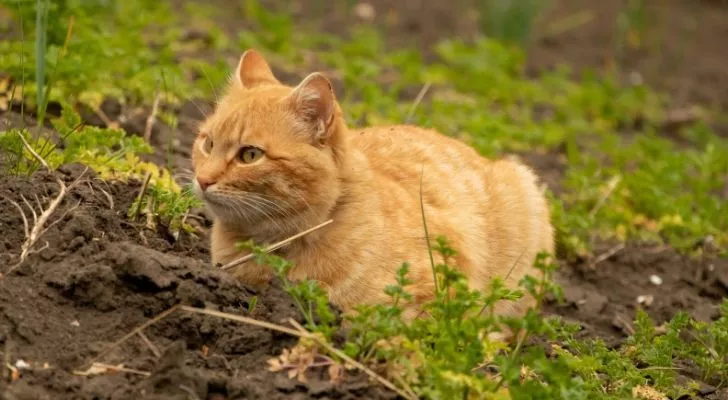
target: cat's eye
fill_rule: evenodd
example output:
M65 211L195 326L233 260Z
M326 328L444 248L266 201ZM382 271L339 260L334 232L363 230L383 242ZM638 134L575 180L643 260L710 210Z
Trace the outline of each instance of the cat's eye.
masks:
M213 147L213 142L211 137L207 135L202 143L202 149L204 153L209 154L211 151Z
M242 163L249 164L255 162L263 156L264 152L259 148L250 146L246 146L241 148L238 154L238 158Z

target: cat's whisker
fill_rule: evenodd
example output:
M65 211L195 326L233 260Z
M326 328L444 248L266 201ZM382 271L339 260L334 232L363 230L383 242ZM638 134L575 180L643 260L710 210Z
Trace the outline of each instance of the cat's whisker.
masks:
M294 188L293 193L295 193L297 195L300 200L301 199L308 209L310 211L314 214L316 214L315 210L312 208L310 204L301 193L301 191L299 190L295 190Z
M193 182L194 181L194 177L193 175L181 174L173 174L172 177L175 182L184 184L188 184Z
M258 199L256 200L262 201L266 204L269 204L284 217L292 217L292 212L291 214L292 209L288 209L283 207L277 202L267 198L265 196L258 194L250 193L251 197Z
M257 211L273 224L274 224L279 231L283 231L282 227L265 209L260 207L257 203L251 202L251 198L246 198L244 197L239 200L248 206L253 208Z
M188 101L194 105L203 117L203 119L209 118L208 117L208 113L205 112L194 100L189 99Z
M225 204L232 208L235 214L242 219L249 223L252 223L253 221L249 214L249 213L244 212L244 211L241 205L237 204L238 203L229 199L225 199Z
M224 190L218 190L218 193L235 199L242 198L257 205L256 209L260 208L261 213L267 214L268 218L272 219L274 215L279 215L284 218L293 218L294 216L292 213L293 209L281 206L279 203L260 194L244 191L236 191Z

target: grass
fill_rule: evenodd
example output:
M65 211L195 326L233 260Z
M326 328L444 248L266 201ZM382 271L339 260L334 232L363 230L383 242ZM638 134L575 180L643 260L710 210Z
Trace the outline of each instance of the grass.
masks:
M126 2L46 2L40 0L5 3L19 26L35 28L35 35L23 34L0 41L0 71L13 76L12 98L23 100L23 108L41 117L46 104L60 104L63 114L50 118L54 134L31 136L30 127L16 127L0 133L5 165L14 174L30 174L40 168L18 139L19 131L53 168L69 162L84 162L105 179L151 179L148 191L131 208L155 216L177 231L184 228L184 215L197 202L187 189L174 182L168 168L141 162L139 157L154 150L142 138L119 129L84 126L78 112L87 108L98 110L104 98L115 98L125 107L148 105L160 98L159 122L176 128L175 105L188 98L211 97L227 77L229 64L244 48L257 47L279 68L298 75L315 69L331 70L346 90L340 101L352 126L409 121L463 140L488 157L511 152L535 154L564 164L559 194L549 193L558 234L558 255L565 259L591 257L594 244L604 240L639 240L667 244L689 253L708 237L728 256L728 204L720 193L728 170L728 142L712 131L708 120L685 126L674 133L680 141L664 137L668 98L643 85L620 86L616 77L601 77L586 71L576 80L566 67L527 78L522 46L539 11L538 2L521 3L525 8L489 8L488 36L469 43L454 39L441 41L433 50L437 60L427 63L416 49L389 49L380 33L368 25L352 27L349 37L300 30L288 14L268 11L255 0L241 2L248 28L230 34L214 22L226 20L222 12L202 5L187 5L188 25L208 33L204 39L186 40L179 16L165 4L133 0ZM408 324L401 319L402 308L409 300L406 263L387 291L392 305L364 307L349 321L351 328L344 347L345 354L371 366L385 366L389 376L401 378L397 385L426 398L626 398L642 390L655 390L673 397L696 392L695 383L677 381L679 369L690 362L704 381L723 387L728 380L728 301L721 306L722 317L710 323L697 322L680 313L659 333L645 313L638 313L635 333L626 345L612 350L599 340L575 339L575 328L557 320L540 318L536 308L523 319L505 319L492 314L493 305L530 293L539 299L560 293L549 279L556 266L542 258L539 266L544 276L525 278L519 291L507 290L496 280L488 292L471 292L449 262L434 267L439 289L427 309L434 317ZM257 250L256 261L271 265L286 284L310 330L330 340L339 326L320 288L309 282L294 284L284 279L291 263ZM486 338L503 324L523 334L523 340L509 348ZM632 30L642 31L645 19L643 2L635 1L623 18ZM433 249L447 258L456 252L441 237ZM427 86L426 96L413 107L414 96ZM173 142L165 144L169 160ZM468 317L483 310L484 317Z

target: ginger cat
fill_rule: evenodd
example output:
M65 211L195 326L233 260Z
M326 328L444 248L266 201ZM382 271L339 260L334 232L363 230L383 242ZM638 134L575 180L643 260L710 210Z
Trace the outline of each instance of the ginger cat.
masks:
M214 218L211 240L212 262L225 264L245 254L236 249L236 242L251 239L259 245L275 243L329 219L334 222L287 245L282 255L295 263L290 279L316 279L327 292L332 303L349 312L356 304L389 301L383 288L395 282L395 272L404 261L410 264L410 277L414 283L408 288L418 304L434 297L434 283L422 219L420 196L421 191L430 239L443 234L459 254L452 260L467 277L472 288L483 289L494 276L508 277L506 284L513 288L525 274L539 275L532 267L536 254L543 250L553 253L553 232L548 205L530 168L510 160L488 161L465 144L430 130L405 125L373 127L357 130L348 129L329 81L319 73L310 74L295 89L280 83L260 54L252 49L244 52L226 94L202 126L193 147L194 189ZM247 284L265 285L272 276L270 268L251 261L238 267L235 274ZM519 315L534 301L526 296L518 302L502 302L498 312ZM417 314L416 308L406 311L409 318Z

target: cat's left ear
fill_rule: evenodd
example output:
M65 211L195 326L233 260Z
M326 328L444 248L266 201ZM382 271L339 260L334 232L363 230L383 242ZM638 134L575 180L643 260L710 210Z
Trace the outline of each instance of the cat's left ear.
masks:
M235 78L244 88L250 88L262 83L279 83L268 64L260 53L254 49L249 49L242 54L235 74Z
M321 73L316 72L309 75L296 87L290 95L291 104L296 114L300 121L307 123L314 132L314 140L320 143L325 142L329 135L331 126L334 119L335 107L335 95L330 81Z

